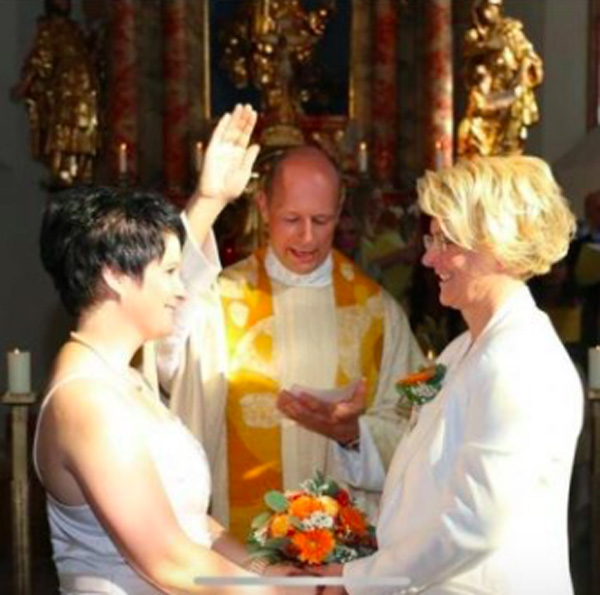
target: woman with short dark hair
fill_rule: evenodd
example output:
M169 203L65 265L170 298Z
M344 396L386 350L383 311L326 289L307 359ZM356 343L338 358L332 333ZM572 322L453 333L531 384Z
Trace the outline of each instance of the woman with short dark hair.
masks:
M202 577L253 577L243 566L247 554L207 513L210 493L209 469L203 449L181 423L163 406L138 372L129 365L134 353L146 342L171 333L174 311L185 295L179 272L184 225L174 207L157 194L81 186L50 198L44 217L41 235L41 256L68 310L76 317L76 330L58 353L38 421L34 450L34 464L48 495L47 505L54 556L62 593L107 593L123 595L162 593L214 593L214 588L202 583ZM248 107L239 107L221 120L208 147L202 179L183 219L185 225L208 232L213 220L226 203L240 194L248 180L258 147L247 147L257 115ZM246 587L220 588L219 593L246 593ZM264 586L261 592L274 594L280 591Z

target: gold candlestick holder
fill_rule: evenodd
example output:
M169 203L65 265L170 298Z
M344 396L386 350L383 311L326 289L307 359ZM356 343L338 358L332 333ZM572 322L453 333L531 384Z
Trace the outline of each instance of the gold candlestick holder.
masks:
M18 595L31 595L31 553L29 515L28 443L28 421L30 407L35 404L37 398L35 393L16 394L8 393L2 396L0 402L11 409L11 422L12 436L11 451L12 467L11 490L12 524L13 584L14 592Z

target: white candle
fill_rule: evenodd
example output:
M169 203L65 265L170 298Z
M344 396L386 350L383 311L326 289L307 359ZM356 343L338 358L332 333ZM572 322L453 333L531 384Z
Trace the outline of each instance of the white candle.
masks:
M123 176L127 174L127 144L123 142L124 143L120 143L118 150L118 169L119 175Z
M363 141L359 143L358 158L358 167L359 173L368 173L368 147L366 142Z
M30 353L20 351L17 349L8 352L8 392L11 394L26 394L31 392L31 372Z
M600 346L589 348L588 353L588 387L595 390L600 390Z
M202 170L204 156L203 158L203 142L197 142L195 146L195 161L196 173L200 174Z
M442 169L444 165L444 156L443 151L442 142L438 140L435 144L435 167L436 171Z

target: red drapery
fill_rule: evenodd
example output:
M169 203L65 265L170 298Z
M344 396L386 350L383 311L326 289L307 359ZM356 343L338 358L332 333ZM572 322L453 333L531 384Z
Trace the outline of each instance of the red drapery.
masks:
M136 180L138 171L137 152L137 82L136 75L137 69L135 0L113 0L110 4L110 57L109 80L109 116L110 138L109 159L112 178L116 179L120 173L119 162L119 146L126 144L126 165L128 180Z
M191 149L189 136L190 118L188 84L189 75L186 18L186 0L169 0L163 3L163 60L165 93L164 98L163 139L163 170L165 189L175 202L179 202L186 195L190 172Z
M427 0L427 33L426 37L428 41L426 67L427 94L428 102L425 132L426 168L435 169L452 164L453 146L453 88L452 65L452 21L451 0Z
M396 167L397 137L397 51L398 29L398 3L394 0L379 0L375 3L374 34L374 59L372 113L373 137L373 166L375 179L382 185L392 184Z

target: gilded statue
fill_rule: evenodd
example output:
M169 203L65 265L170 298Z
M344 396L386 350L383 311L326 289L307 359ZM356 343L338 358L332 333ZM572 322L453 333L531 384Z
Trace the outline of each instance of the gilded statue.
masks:
M33 157L41 161L50 169L51 186L68 186L75 183L92 181L94 160L99 149L98 114L99 87L93 59L85 36L79 25L70 18L71 0L45 0L45 15L39 19L36 35L33 46L22 69L21 78L14 90L15 97L24 100L28 112L31 134L31 146Z
M543 63L524 33L522 22L503 16L502 0L475 0L472 11L473 25L465 34L463 49L465 64L464 74L468 95L466 114L458 128L458 152L461 157L522 154L528 133L528 128L539 120L539 111L534 90L543 80Z
M310 62L316 45L324 33L327 21L335 6L335 0L323 0L314 10L305 10L299 0L246 0L237 19L224 29L222 40L224 44L223 63L236 86L241 88L251 84L260 90L262 110L268 123L267 137L262 140L267 144L294 144L302 142L302 135L296 127L297 116L303 113L302 104L307 98L308 90L300 84L299 69Z

